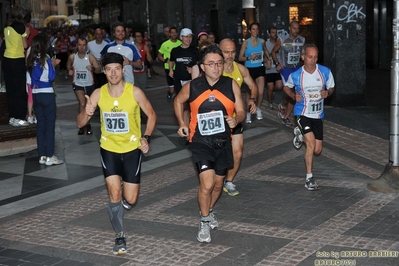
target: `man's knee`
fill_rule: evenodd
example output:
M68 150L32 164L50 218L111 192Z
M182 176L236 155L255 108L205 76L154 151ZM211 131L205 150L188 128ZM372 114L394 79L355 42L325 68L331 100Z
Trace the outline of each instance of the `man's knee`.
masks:
M314 148L314 154L317 155L321 154L322 150L322 146L321 145L317 145L317 142Z
M122 193L121 189L117 190L119 189L109 189L109 197L110 201L114 203L119 202L121 201L122 197Z
M223 178L221 177L222 178L217 178L215 183L214 186L213 190L218 191L220 191L222 189L223 185Z
M136 195L124 195L124 199L131 205L134 205L137 201L138 197L137 193Z

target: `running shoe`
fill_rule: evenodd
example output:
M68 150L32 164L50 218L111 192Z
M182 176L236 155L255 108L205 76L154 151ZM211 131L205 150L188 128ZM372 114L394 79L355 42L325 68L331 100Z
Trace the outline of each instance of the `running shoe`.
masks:
M293 144L296 149L300 149L303 144L303 136L301 132L301 131L297 125L294 129L294 135Z
M132 209L132 205L130 205L123 197L121 202L123 206L126 210L131 210Z
M272 110L274 109L273 103L269 103L269 109Z
M126 252L126 241L125 237L117 237L115 240L115 245L113 249L113 253L114 255L118 255L125 254Z
M63 161L59 159L54 155L51 157L47 157L46 160L45 164L48 166L55 165L63 164Z
M305 188L306 188L311 191L316 190L320 189L319 188L319 187L316 182L315 182L313 177L312 177L308 179L307 178L305 184Z
M209 226L212 230L213 229L217 228L219 224L216 216L216 212L212 211L209 214L211 221L210 219Z
M41 156L39 159L39 164L44 165L46 162L46 158L47 160L46 156Z
M227 193L231 196L235 196L239 194L238 190L236 189L236 185L231 182L227 181L225 181L223 187L223 191Z
M246 119L246 123L248 124L252 123L251 117L251 113L247 112Z
M284 119L285 117L285 107L280 103L278 106L278 116L280 119Z
M263 116L260 108L257 108L256 111L256 116L257 120L262 120L263 118Z
M85 133L85 127L81 127L83 128L79 128L78 135L84 135Z
M287 118L283 118L282 121L283 124L289 127L290 125L291 127L292 123L288 117Z
M200 221L199 229L197 237L197 240L202 243L203 242L207 242L208 244L211 240L210 229L210 222L208 221Z

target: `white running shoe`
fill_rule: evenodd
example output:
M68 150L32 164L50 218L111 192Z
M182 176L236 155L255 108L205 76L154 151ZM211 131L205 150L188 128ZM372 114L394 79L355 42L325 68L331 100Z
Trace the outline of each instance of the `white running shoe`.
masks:
M63 164L63 161L59 159L54 155L51 157L47 157L45 165L46 164L47 166L56 165Z
M262 120L263 118L263 116L260 108L257 108L256 112L256 116L257 120Z
M39 164L44 165L46 162L46 158L47 160L46 156L41 156L39 159Z
M198 241L201 242L207 242L207 243L211 242L210 228L209 221L201 221L200 224L198 233L197 238Z
M210 219L211 219L209 223L210 228L213 229L218 228L219 224L216 216L216 212L213 211L209 213Z
M301 131L298 126L294 128L294 135L293 144L296 149L300 149L303 143L303 136Z
M278 116L280 119L284 119L285 117L285 107L280 103L278 106Z
M248 124L252 123L251 116L252 116L251 113L247 112L246 119L246 123Z

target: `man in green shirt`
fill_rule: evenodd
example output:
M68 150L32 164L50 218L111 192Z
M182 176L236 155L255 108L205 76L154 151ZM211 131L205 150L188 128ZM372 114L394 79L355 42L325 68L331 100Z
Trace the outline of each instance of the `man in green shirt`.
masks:
M174 26L169 29L169 33L170 39L162 43L161 47L159 48L158 53L157 59L162 62L164 62L164 67L166 75L167 84L168 84L167 98L170 99L174 98L175 94L174 89L174 82L173 78L169 76L169 66L168 61L170 57L171 50L176 47L180 46L183 43L177 38L178 36L177 30Z

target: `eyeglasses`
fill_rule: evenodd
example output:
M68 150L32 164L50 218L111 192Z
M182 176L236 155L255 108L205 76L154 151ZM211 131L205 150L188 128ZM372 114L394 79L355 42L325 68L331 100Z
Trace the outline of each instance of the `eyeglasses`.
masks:
M232 51L225 50L221 52L223 52L223 54L235 54L236 52L236 50L230 50Z
M121 71L122 68L120 67L116 67L112 68L110 67L106 67L105 70L106 72L117 71L117 72Z
M214 62L212 61L208 63L203 63L203 64L208 66L212 68L215 68L215 66L219 67L223 66L224 62L222 61Z

